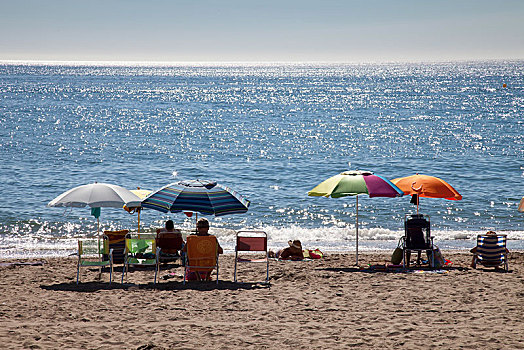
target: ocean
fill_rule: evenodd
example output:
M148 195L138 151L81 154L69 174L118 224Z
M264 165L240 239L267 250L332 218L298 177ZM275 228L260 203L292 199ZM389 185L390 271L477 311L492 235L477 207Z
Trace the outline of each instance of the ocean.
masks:
M463 195L463 201L420 198L420 211L430 216L432 233L441 250L471 248L477 235L491 229L509 235L508 249L524 249L524 214L516 210L524 191L524 61L359 64L264 63L234 64L188 63L172 64L124 63L0 62L0 170L2 205L0 212L0 258L66 256L75 252L77 238L96 235L96 220L87 208L48 208L47 203L69 188L97 181L117 184L127 188L157 189L173 181L192 179L208 179L229 186L251 201L248 213L210 218L211 228L227 251L233 251L235 231L244 228L266 230L271 248L285 247L289 239L300 239L305 247L331 251L355 251L355 197L338 198L308 197L307 192L327 178L346 170L368 170L390 179L418 173L441 177ZM402 234L405 215L416 211L409 198L373 198L359 196L359 250L393 250ZM194 218L144 209L140 217L143 231L152 231L169 218L185 230L194 227ZM102 208L101 229L136 229L137 217L119 209Z

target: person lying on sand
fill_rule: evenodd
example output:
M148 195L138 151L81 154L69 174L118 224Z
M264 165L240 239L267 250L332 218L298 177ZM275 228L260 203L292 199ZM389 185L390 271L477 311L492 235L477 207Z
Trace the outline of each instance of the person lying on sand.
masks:
M275 253L273 251L269 251L268 253L270 257L275 258L286 260L302 260L304 257L302 247L300 240L288 241L289 247L280 250Z

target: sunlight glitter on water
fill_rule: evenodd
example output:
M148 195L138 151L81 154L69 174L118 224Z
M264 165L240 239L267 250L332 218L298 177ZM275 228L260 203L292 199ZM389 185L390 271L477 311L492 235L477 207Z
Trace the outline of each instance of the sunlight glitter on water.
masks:
M355 204L354 197L337 200L307 197L307 192L321 181L349 168L369 169L390 179L419 172L438 176L450 182L465 198L461 201L423 199L420 210L430 215L435 239L466 242L487 229L510 233L513 240L524 240L524 222L516 207L524 192L524 120L522 61L409 64L131 64L0 64L0 137L4 204L0 217L0 235L44 239L77 237L97 231L93 219L85 210L62 211L45 207L46 203L68 188L96 181L115 183L130 188L156 189L173 180L172 172L177 171L177 179L208 178L229 185L252 201L250 209L245 215L210 219L217 229L234 231L245 226L268 228L278 244L302 236L313 244L346 247L354 243ZM395 200L371 199L364 196L359 201L360 234L371 247L394 241L399 234L404 214L414 210L407 197ZM102 219L103 228L133 228L137 218L116 210L103 210ZM143 219L145 229L152 230L170 217L182 225L190 225L181 218L144 211ZM501 79L512 82L504 89L500 88ZM223 237L227 245L230 239L226 233Z

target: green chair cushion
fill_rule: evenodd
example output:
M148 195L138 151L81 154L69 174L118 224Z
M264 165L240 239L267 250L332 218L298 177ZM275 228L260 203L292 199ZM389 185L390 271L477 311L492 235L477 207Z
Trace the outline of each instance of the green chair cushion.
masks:
M110 265L110 261L81 261L80 264L82 266L108 266Z
M128 261L128 264L145 265L156 265L156 259L143 259L131 257L129 257L127 261Z

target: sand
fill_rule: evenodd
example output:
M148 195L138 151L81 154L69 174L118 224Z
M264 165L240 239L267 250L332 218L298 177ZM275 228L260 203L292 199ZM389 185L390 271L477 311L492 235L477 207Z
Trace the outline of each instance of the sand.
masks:
M455 265L443 273L379 272L367 269L360 270L353 266L354 254L327 254L324 260L303 262L271 262L271 288L257 283L265 278L260 264L241 264L243 284L233 284L234 256L227 255L220 258L220 281L218 285L209 282L182 284L182 268L175 265L163 266L159 283L153 287L153 272L148 269L129 273L127 284L121 285L119 271L110 287L105 272L99 282L97 270L82 269L82 284L76 285L76 260L72 258L45 259L43 265L12 265L14 261L4 260L0 267L0 330L1 348L11 349L98 349L102 348L119 349L332 349L358 348L367 349L427 349L435 347L446 349L524 349L524 252L512 252L509 263L510 273L469 268L470 254L442 252ZM389 254L367 253L360 255L360 265L384 263Z

